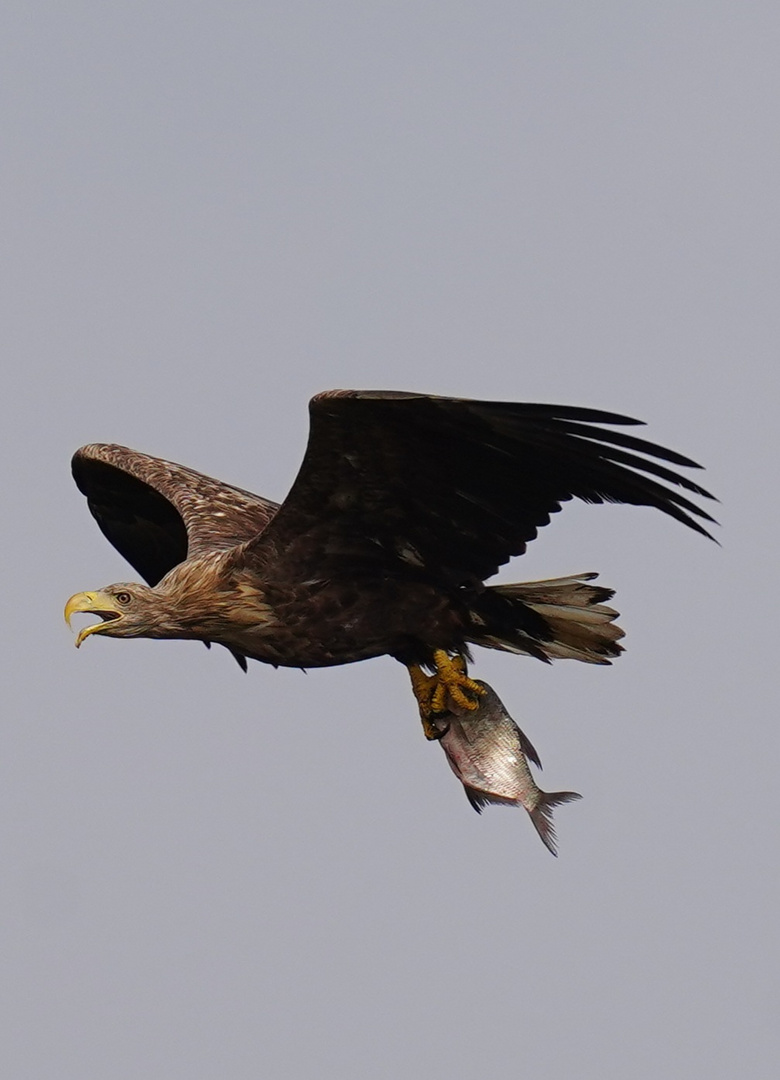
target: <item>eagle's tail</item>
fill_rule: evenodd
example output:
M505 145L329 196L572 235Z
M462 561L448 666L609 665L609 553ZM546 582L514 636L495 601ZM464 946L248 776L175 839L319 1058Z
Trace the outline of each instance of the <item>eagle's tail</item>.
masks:
M555 579L490 587L485 592L474 616L468 639L475 644L506 651L529 654L546 661L561 658L571 658L590 663L607 664L623 650L618 641L625 633L613 622L619 613L603 604L613 596L613 590L587 584L598 576L594 573L585 573Z

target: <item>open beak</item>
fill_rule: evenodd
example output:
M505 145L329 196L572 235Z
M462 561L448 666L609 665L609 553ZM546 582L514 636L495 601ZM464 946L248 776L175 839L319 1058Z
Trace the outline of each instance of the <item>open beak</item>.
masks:
M65 607L64 614L66 622L70 626L72 616L77 613L93 614L99 616L103 621L87 626L79 632L75 642L77 649L89 635L100 632L111 622L121 617L122 611L118 606L116 600L111 595L101 592L82 592L74 595L69 599Z

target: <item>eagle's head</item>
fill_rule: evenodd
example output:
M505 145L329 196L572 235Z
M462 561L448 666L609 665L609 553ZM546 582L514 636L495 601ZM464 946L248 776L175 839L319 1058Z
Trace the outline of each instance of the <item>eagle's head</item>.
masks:
M176 624L165 597L148 586L138 583L123 583L110 585L98 591L77 593L68 600L64 614L69 625L73 615L79 613L98 615L102 621L81 629L76 640L77 648L91 634L100 633L107 636L126 638L131 637L163 638L176 636Z

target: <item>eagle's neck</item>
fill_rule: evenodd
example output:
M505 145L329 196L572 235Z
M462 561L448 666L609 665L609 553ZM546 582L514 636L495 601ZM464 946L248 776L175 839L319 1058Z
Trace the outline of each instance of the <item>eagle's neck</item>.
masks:
M211 552L191 558L175 567L155 588L170 624L175 623L178 632L173 636L229 643L239 631L248 627L264 626L274 619L256 582L242 574L233 551Z

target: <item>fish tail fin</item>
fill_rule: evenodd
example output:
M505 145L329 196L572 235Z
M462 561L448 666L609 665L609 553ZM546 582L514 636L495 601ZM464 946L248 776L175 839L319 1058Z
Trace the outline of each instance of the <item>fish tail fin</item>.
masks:
M529 811L529 815L540 837L547 848L553 855L557 857L557 839L552 814L553 807L562 804L581 799L581 794L566 791L547 793L541 792L539 801L536 807Z
M618 642L625 634L615 623L618 613L603 603L614 595L611 589L587 584L598 576L594 573L583 573L555 579L495 586L485 590L478 611L472 612L473 621L469 641L504 651L529 654L546 661L562 658L571 658L590 663L608 664L623 651Z

